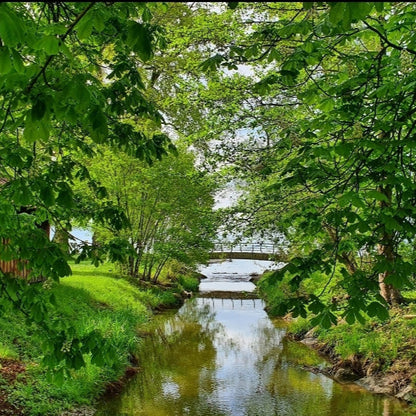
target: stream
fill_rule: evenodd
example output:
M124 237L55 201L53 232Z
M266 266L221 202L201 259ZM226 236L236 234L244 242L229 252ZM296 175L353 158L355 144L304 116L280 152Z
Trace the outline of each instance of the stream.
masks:
M122 393L114 397L104 399L99 405L96 416L304 416L308 415L331 416L401 416L410 415L409 410L397 400L370 393L354 384L340 384L325 376L307 371L303 366L324 366L326 361L314 351L300 343L289 340L285 335L285 325L282 321L270 319L265 312L263 300L246 297L256 287L249 281L251 273L260 273L269 266L268 262L244 260L236 261L212 264L200 270L208 278L202 281L200 287L200 297L188 300L179 311L163 313L157 316L146 330L138 350L140 372L126 386ZM230 296L224 297L226 292L230 292Z

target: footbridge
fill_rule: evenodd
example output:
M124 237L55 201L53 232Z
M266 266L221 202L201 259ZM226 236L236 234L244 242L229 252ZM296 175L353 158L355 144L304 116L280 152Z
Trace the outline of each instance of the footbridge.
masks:
M285 255L281 252L281 247L272 243L250 243L244 242L240 243L226 242L216 242L213 249L210 254L210 259L243 259L262 260L285 261Z

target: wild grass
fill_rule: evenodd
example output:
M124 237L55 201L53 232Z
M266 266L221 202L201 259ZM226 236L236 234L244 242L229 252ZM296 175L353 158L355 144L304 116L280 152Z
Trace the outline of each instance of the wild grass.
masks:
M199 280L196 277L184 275L179 275L177 279L179 284L184 290L192 292L196 292L198 289L199 284Z
M381 322L375 319L370 319L363 325L357 323L352 325L342 323L327 330L317 329L316 333L320 340L334 347L334 351L343 358L347 358L353 355L359 355L365 360L380 362L385 370L397 360L414 360L414 347L416 339L416 318L410 319L404 319L403 317L409 309L413 309L414 305L410 307L393 310L391 314L391 318L385 322Z
M111 344L114 355L111 359L112 365L99 367L91 363L90 356L85 356L86 366L77 371L71 370L71 377L67 377L62 384L57 383L40 364L42 357L37 327L25 325L24 317L15 312L4 315L0 321L0 358L11 358L21 360L26 366L26 371L19 376L13 385L4 386L12 403L25 409L27 415L33 416L42 415L58 415L64 410L78 405L91 404L104 391L106 384L119 378L129 363L129 357L139 346L138 328L148 321L151 314L151 309L162 305L173 305L179 301L174 294L158 289L141 289L116 276L112 265L104 264L97 268L87 263L71 265L73 272L72 276L63 278L60 284L53 284L50 290L54 293L57 305L56 316L71 321L76 333L82 335L94 330L100 332L105 338L105 342Z
M414 362L414 346L416 342L416 290L403 293L408 303L390 310L390 318L384 321L366 316L365 324L361 324L357 322L351 325L345 322L340 314L338 318L338 324L325 329L319 327L313 328L311 321L313 314L309 312L306 318L299 317L289 320L288 332L300 338L312 329L319 340L333 347L335 353L344 359L356 355L370 362L376 362L382 370L388 370L395 362L402 361ZM288 283L291 276L285 276L281 282L271 282L267 274L259 281L259 289L266 302L270 314L274 316L279 309L279 304L289 297L294 295ZM326 276L315 274L306 285L301 285L298 294L306 293L311 290L318 294L326 281ZM331 296L343 296L337 287L337 270L332 287L329 287L322 299L327 302L331 300Z

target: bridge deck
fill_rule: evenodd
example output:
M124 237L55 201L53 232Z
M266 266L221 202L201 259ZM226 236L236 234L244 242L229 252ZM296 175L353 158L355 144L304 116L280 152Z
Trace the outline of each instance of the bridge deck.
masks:
M210 259L242 259L263 260L276 260L276 256L272 253L249 252L237 252L234 251L230 252L210 252Z

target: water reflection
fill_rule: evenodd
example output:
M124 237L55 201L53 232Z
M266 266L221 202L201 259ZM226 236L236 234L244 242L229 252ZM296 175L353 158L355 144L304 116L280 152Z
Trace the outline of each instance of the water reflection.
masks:
M275 263L271 261L235 260L225 260L212 263L206 266L201 266L199 270L203 275L207 276L207 279L201 281L199 288L200 292L214 292L218 291L233 292L251 292L255 290L255 285L249 281L252 277L252 274L261 274L269 268L273 267L275 268L283 265L283 263Z
M323 365L322 359L302 344L292 342L286 338L284 328L274 325L267 316L260 300L194 299L185 304L177 314L160 317L157 327L145 339L140 351L140 365L142 370L119 397L103 403L97 415L184 416L306 416L318 414L322 416L403 416L408 414L398 402L369 394L355 386L342 386L323 376L304 371L302 365Z

